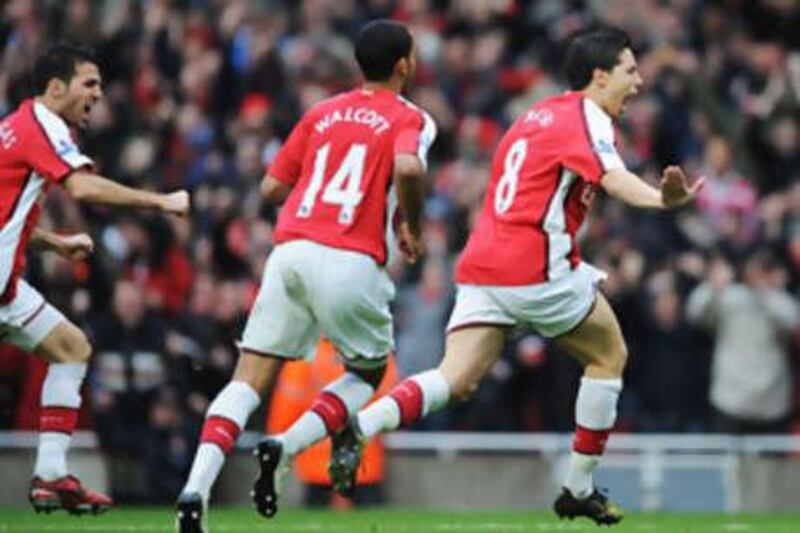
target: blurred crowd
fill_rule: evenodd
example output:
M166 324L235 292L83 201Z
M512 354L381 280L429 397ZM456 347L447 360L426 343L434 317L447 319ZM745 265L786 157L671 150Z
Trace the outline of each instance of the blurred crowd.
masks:
M797 369L800 271L800 4L797 0L712 1L692 0L457 0L7 0L0 21L0 116L9 113L28 93L27 72L38 53L58 39L91 44L100 52L106 93L80 140L101 173L123 183L159 190L187 187L193 195L193 213L187 220L75 204L62 190L50 190L43 224L58 231L89 231L97 243L95 255L75 265L52 255L32 255L27 276L58 307L90 333L95 349L87 393L88 417L106 449L145 465L150 498L172 498L188 465L205 408L230 375L237 355L235 344L271 248L276 209L259 202L258 182L298 117L312 104L360 82L350 43L361 25L374 17L389 17L408 24L416 38L419 72L407 96L433 114L440 131L430 157L424 261L413 268L394 263L390 268L399 288L396 304L398 373L405 376L436 365L443 351L443 330L453 298L452 269L481 203L495 146L506 127L533 101L565 90L560 68L565 38L596 22L618 25L631 33L646 86L619 126L620 151L629 168L655 184L665 164L680 164L692 175L709 179L696 205L674 213L637 212L599 194L581 240L584 257L610 274L604 289L618 313L629 345L629 366L620 407L620 430L646 431L800 432L800 374ZM571 431L572 403L581 368L531 332L518 332L474 401L425 423L425 428L506 431ZM39 363L5 346L0 357L0 427L31 427ZM130 500L144 493L128 486Z

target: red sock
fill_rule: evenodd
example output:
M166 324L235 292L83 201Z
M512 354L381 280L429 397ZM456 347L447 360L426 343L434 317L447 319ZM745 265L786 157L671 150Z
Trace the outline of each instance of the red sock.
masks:
M604 451L605 445L610 433L610 429L598 430L593 430L576 425L575 433L573 443L573 450L579 453L587 455L602 455Z
M330 391L322 391L315 401L310 410L316 413L322 419L329 434L339 433L345 426L348 419L348 412L347 407L343 400L337 395Z
M202 430L200 442L215 444L226 454L230 453L234 446L237 439L241 432L241 428L232 420L219 416L209 416L205 421Z
M407 426L419 419L422 413L423 401L423 393L421 388L418 383L411 379L406 379L399 384L391 391L390 396L397 404L400 412L401 426Z
M74 408L58 406L42 406L40 409L39 432L56 432L71 435L77 425L79 413L78 409Z

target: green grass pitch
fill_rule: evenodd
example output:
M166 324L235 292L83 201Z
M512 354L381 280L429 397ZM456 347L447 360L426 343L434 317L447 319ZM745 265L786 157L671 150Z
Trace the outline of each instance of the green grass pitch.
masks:
M211 533L236 532L381 532L455 532L598 531L597 526L585 520L559 521L552 514L545 512L494 511L446 512L385 509L347 512L290 510L282 511L273 520L265 520L248 508L211 509L210 522ZM32 511L20 509L0 509L0 532L77 532L84 531L109 533L140 532L174 532L172 509L165 508L130 508L113 510L105 515L97 517L71 517L61 513L46 515L35 515ZM628 514L622 523L613 527L612 532L660 532L679 533L702 532L747 532L760 533L783 532L800 532L800 514L725 515L711 514L642 514Z

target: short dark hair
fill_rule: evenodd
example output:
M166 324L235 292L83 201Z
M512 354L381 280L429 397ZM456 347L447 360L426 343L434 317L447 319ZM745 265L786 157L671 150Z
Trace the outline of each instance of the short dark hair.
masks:
M97 64L98 60L93 49L68 43L60 43L51 47L37 59L33 71L33 87L35 94L40 95L46 91L49 81L53 78L57 78L68 84L75 73L76 67L83 63L93 63Z
M410 55L412 48L413 40L409 31L404 25L390 20L380 19L371 22L364 26L359 32L355 42L355 56L361 70L367 80L372 81L386 81L391 75L397 61Z
M619 60L620 53L627 48L632 48L630 38L627 33L620 29L611 27L605 27L579 33L571 41L567 49L564 68L567 80L571 89L576 90L581 90L591 83L594 70L598 68L605 71L611 71Z

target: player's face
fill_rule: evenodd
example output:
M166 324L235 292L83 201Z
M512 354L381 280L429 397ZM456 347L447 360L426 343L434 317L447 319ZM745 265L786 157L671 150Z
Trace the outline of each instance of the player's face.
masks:
M67 88L66 99L62 114L64 119L74 126L85 127L88 122L89 115L93 107L102 96L102 81L98 67L95 63L85 62L77 65L73 76Z
M615 118L619 118L624 112L630 99L636 95L643 82L637 66L635 58L631 50L627 48L620 53L619 60L610 73L606 87L607 100L608 104L608 112Z

